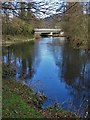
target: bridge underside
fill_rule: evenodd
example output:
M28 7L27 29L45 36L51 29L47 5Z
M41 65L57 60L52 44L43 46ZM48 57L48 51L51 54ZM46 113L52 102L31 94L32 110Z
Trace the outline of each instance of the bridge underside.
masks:
M52 33L46 32L35 32L35 36L62 36L64 35L60 33L62 32L53 32L55 33L51 32Z
M50 32L52 33L41 33L40 36L50 36L59 35L61 33L54 33Z

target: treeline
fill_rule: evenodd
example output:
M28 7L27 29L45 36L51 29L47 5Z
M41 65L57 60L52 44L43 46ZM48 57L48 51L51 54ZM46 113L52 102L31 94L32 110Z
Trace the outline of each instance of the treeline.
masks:
M21 2L17 4L19 5L14 7L16 8L15 11L13 7L12 9L12 3L8 2L6 3L8 4L4 4L3 7L2 12L3 10L2 19L3 19L2 22L2 34L5 35L22 35L26 36L31 35L34 33L34 29L32 25L31 20L32 16L30 8L31 8L31 6L29 2L27 5L27 9L24 8L26 8L26 4L25 2Z
M84 49L90 48L89 39L89 32L88 30L89 26L88 21L89 23L88 19L89 17L87 5L88 3L86 5L82 3L82 4L78 2L76 3L68 3L66 12L65 13L63 17L63 19L62 26L65 32L65 34L70 41L70 42L73 46L73 47L77 48L75 47L79 47L86 48ZM85 11L85 15L84 13Z
M30 23L26 23L28 22L22 20L18 18L13 18L11 21L10 19L7 23L3 18L2 25L2 34L5 35L24 35L25 36L32 35L34 31L33 27Z

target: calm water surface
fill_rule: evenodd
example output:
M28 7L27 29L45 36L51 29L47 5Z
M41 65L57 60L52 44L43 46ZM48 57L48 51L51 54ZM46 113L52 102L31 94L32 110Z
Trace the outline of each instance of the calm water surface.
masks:
M47 37L45 38L41 38L34 43L36 44L24 43L10 46L10 47L3 48L3 62L6 63L11 63L15 66L16 72L16 79L24 82L29 86L36 92L46 95L48 99L44 102L42 106L44 107L48 106L53 105L58 102L58 105L66 110L67 110L79 113L80 114L84 112L82 111L86 111L86 106L90 97L90 55L85 54L83 50L76 50L69 46L65 42L65 38L61 37Z

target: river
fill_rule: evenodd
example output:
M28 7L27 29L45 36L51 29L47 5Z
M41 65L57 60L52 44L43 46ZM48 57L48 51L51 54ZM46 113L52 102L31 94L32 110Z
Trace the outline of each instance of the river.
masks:
M16 72L16 80L22 81L33 89L34 91L40 93L38 94L43 94L47 96L47 100L41 106L46 107L52 105L56 105L66 110L74 112L78 114L82 114L86 111L86 107L90 98L90 55L86 54L85 54L84 50L80 49L74 49L66 42L64 37L44 37L46 38L41 38L34 43L36 44L30 44L29 42L8 46L10 47L3 47L3 62L6 63L11 63L15 66Z

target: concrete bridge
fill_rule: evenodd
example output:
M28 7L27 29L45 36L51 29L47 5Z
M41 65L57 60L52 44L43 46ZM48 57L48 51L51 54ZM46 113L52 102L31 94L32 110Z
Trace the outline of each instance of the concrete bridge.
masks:
M36 35L37 34L42 36L45 35L52 36L56 34L59 35L63 32L62 31L61 29L36 29L38 28L34 29Z

